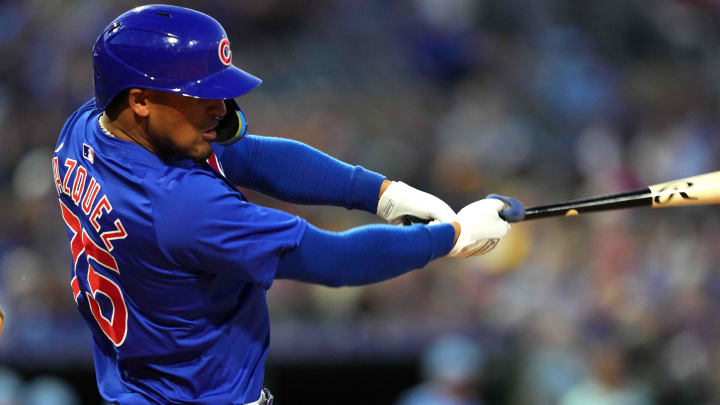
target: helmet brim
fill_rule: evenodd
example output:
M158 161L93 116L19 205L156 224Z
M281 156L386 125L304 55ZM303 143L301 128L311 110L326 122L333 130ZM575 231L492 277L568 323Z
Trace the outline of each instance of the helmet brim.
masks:
M169 92L180 94L186 96L208 99L225 99L236 98L249 92L262 83L261 79L234 66L232 65L218 72L187 83L183 86L178 88L169 89Z

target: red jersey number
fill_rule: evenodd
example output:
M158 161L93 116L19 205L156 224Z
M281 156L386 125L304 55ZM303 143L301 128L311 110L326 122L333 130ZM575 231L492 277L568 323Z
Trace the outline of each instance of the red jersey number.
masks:
M94 242L83 228L79 219L61 200L60 202L62 217L72 233L70 244L73 258L73 271L71 285L76 303L81 293L80 285L78 281L77 266L80 255L84 256L88 264L87 283L91 290L85 293L88 300L91 312L104 334L117 346L122 345L127 334L128 313L122 292L117 284L110 279L97 272L91 263L91 259L105 269L119 274L117 263L113 256L107 251ZM97 294L103 294L109 299L113 307L111 319L107 319L102 313L99 302L97 300Z

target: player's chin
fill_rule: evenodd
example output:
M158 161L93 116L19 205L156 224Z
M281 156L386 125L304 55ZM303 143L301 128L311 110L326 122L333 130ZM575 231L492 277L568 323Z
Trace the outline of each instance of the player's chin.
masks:
M212 155L213 151L210 142L202 140L198 140L182 147L178 147L176 146L175 150L176 154L183 157L187 159L191 159L197 163L201 163L205 161Z
M191 157L196 163L201 163L206 161L213 154L213 150L209 143L197 146L192 152Z

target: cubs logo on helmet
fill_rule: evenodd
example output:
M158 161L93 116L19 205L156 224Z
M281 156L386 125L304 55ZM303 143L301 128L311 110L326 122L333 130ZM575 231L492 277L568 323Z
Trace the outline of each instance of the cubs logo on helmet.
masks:
M232 54L230 48L229 41L226 37L220 41L218 49L219 56L221 61L224 65L231 65Z

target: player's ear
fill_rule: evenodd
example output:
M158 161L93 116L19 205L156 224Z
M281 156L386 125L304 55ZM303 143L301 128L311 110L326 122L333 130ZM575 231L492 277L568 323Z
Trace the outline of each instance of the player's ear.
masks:
M149 114L149 104L148 102L149 90L145 89L131 88L128 94L128 102L129 106L133 112L137 115L141 117L147 117Z

